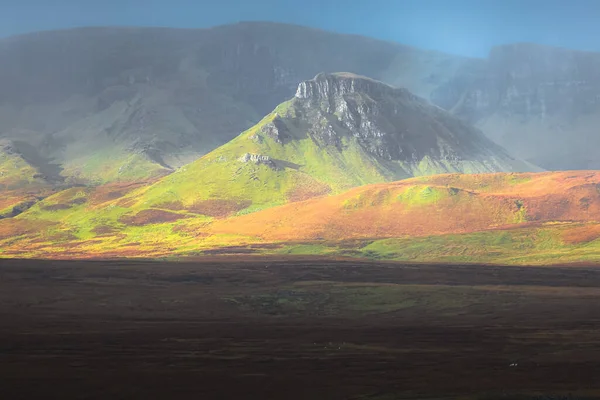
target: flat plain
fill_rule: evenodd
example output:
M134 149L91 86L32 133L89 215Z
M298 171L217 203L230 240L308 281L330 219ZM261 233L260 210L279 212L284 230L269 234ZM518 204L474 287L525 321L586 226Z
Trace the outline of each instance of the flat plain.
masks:
M133 260L81 261L0 260L0 399L201 399L371 399L376 400L430 398L494 399L499 398L600 398L600 269L592 265L537 267L409 264L340 258L272 256L216 256L177 262Z

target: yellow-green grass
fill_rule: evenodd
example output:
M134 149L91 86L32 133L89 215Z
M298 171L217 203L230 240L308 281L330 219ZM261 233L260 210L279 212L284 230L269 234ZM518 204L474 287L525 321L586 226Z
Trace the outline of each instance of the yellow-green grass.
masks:
M308 200L269 209L275 203L251 204L252 215L208 216L198 211L164 202L150 207L139 200L154 186L142 184L113 184L90 188L72 188L48 197L11 221L0 221L0 246L4 255L45 256L103 256L152 257L198 255L208 250L247 247L254 252L288 254L338 255L415 262L465 262L511 264L545 264L600 261L598 206L597 174L587 172L564 172L552 174L490 175L445 175L356 188L344 194ZM486 189L480 192L473 182L478 182Z

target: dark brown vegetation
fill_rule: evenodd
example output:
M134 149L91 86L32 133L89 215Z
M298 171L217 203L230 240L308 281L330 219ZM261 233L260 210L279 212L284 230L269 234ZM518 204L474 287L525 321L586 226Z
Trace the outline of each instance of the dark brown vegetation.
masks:
M315 180L311 180L309 184L305 184L294 187L291 191L287 193L287 198L289 202L297 202L307 200L316 197L320 197L331 193L331 188L327 185L319 182Z
M0 260L0 399L103 399L112 398L135 399L355 399L452 398L462 394L468 398L512 398L513 393L528 396L594 396L600 394L600 307L600 270L589 267L518 268L514 267L405 265L365 261L304 258L209 257L196 262L164 263L141 261L64 261Z
M134 215L125 215L121 217L119 221L125 224L135 226L142 226L144 225L171 222L186 218L188 217L185 215L167 211L154 209L147 209L139 212Z
M195 202L189 209L191 212L208 216L218 218L224 218L233 214L249 206L251 202L243 200L238 201L227 199L209 199Z
M90 197L90 204L95 205L102 204L102 203L120 198L124 196L132 191L145 185L151 184L154 180L146 180L148 181L132 182L116 182L96 187Z

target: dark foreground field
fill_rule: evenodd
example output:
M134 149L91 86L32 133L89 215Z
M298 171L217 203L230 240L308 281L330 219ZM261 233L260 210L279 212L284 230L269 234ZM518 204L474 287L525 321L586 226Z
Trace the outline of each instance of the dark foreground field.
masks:
M580 267L519 268L507 267L406 265L351 260L251 258L216 258L182 263L0 260L0 399L371 399L384 400L408 398L512 398L516 395L583 398L600 397L600 269Z

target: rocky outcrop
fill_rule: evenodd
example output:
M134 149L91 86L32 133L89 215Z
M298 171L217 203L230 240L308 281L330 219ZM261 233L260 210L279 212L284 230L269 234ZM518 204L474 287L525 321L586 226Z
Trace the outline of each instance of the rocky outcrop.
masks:
M398 90L380 82L361 76L349 73L334 73L332 74L320 73L312 80L301 82L298 86L295 97L301 99L309 99L316 100L327 99L352 93L361 93L378 97L387 94L391 94Z
M254 154L248 153L244 153L238 160L239 162L246 163L262 164L270 167L271 168L276 168L275 162L267 155Z
M405 89L395 88L380 82L353 74L343 73L326 74L321 73L312 80L300 83L294 101L298 122L289 121L299 126L309 125L308 135L323 146L334 146L343 151L344 137L353 138L358 142L363 151L385 162L401 162L408 170L422 168L433 171L491 172L497 171L529 170L533 167L512 158L500 147L485 137L481 132L441 109L414 95Z
M288 129L282 119L278 115L269 123L264 125L261 130L266 136L271 138L276 142L281 144L287 138L289 138L289 134Z

